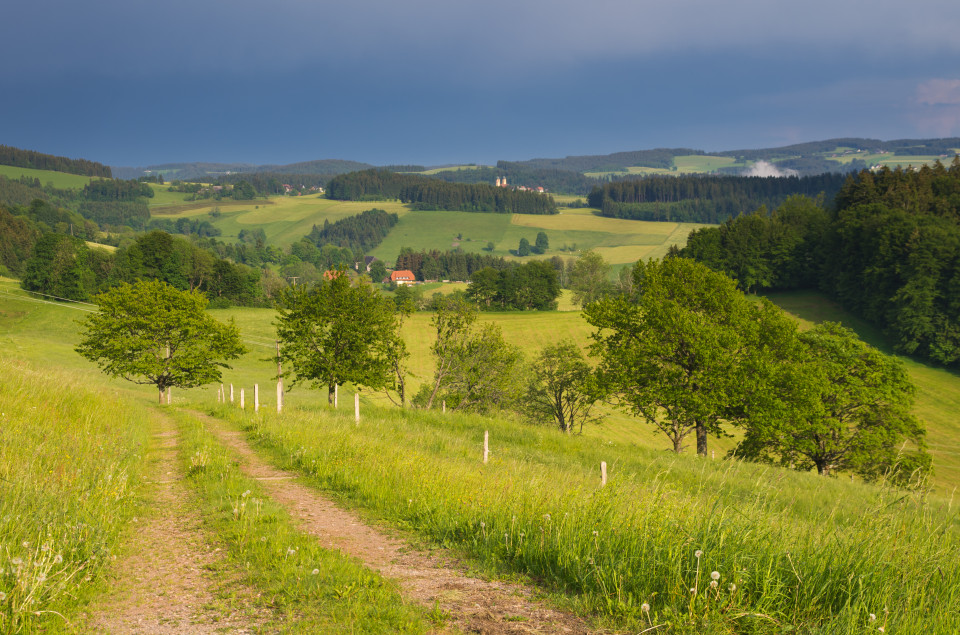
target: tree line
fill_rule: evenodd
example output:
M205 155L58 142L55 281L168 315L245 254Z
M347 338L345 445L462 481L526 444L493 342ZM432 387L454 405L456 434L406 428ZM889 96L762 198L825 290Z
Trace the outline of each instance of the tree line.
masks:
M0 145L0 165L7 165L17 167L41 170L47 170L79 175L108 178L112 177L111 168L100 163L84 159L72 159L4 145Z
M594 188L588 196L589 206L600 209L603 216L638 220L684 222L717 223L761 206L776 207L792 195L801 194L813 197L820 195L830 198L840 190L846 176L831 173L815 176L793 177L762 177L685 175L673 177L655 176L611 182Z
M64 234L48 233L40 235L32 246L29 257L23 261L21 283L23 289L74 300L88 300L94 295L123 283L132 283L138 280L158 280L181 290L195 290L205 293L215 306L242 305L259 305L263 303L259 270L225 260L183 238L176 237L162 231L153 231L140 236L131 244L112 253L100 248L91 248L81 239Z
M552 214L557 213L556 204L550 196L528 191L499 188L487 183L452 183L419 175L403 174L376 169L336 176L327 183L326 197L337 200L384 200L397 199L418 209L503 213Z
M338 220L332 223L325 219L322 229L315 224L306 238L318 247L328 244L334 245L361 253L369 252L380 244L392 228L400 221L397 214L374 208L363 212L359 214Z
M960 224L960 158L955 158L949 168L939 163L915 170L885 169L849 177L835 198L835 209L828 211L808 199L792 199L771 213L764 209L730 221L717 228L702 229L692 233L685 248L674 251L678 255L691 257L735 278L743 290L819 288L847 309L882 328L897 351L956 368L960 358Z

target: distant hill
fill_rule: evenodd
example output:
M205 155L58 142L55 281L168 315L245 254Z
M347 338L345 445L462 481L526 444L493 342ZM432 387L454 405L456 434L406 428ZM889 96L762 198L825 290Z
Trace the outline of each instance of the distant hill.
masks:
M161 164L142 167L113 167L113 173L117 178L132 179L159 173L168 181L176 179L189 180L208 177L214 179L228 175L258 173L289 174L312 174L335 175L368 169L375 166L367 163L334 159L318 160L281 165L268 164L260 165L241 163L206 163L202 162Z

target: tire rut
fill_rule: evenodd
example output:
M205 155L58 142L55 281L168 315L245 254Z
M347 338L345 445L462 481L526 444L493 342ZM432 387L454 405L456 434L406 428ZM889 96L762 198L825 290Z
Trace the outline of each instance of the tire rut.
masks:
M264 488L299 521L303 530L315 536L324 548L337 549L362 561L365 565L398 582L405 597L429 609L439 608L448 618L451 626L468 633L509 634L556 633L578 634L598 633L581 618L549 607L533 598L530 589L522 585L481 579L467 575L454 558L434 552L422 551L367 524L355 514L339 507L316 490L296 482L297 474L273 467L254 452L243 433L229 429L217 419L193 411L193 414L208 423L208 430L240 456L240 468L245 474L262 482Z

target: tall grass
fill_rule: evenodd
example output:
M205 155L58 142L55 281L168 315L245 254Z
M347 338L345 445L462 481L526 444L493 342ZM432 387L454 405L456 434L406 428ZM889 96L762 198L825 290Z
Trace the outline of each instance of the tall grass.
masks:
M47 370L40 372L22 363L0 360L0 633L67 630L93 583L98 580L127 521L136 513L142 451L148 432L148 414L141 408L133 408L105 391L76 389L78 375Z
M222 407L217 414L242 423L253 437L285 464L311 477L315 483L438 544L463 548L490 569L523 572L573 596L582 611L605 616L618 626L663 626L659 632L786 632L857 633L862 632L951 633L960 631L960 521L955 507L926 500L922 495L737 462L678 457L637 447L615 445L491 419L367 408L359 426L348 416L325 410L253 415ZM480 461L483 430L491 430L492 460L484 466ZM604 489L599 483L599 460L610 464L611 480Z

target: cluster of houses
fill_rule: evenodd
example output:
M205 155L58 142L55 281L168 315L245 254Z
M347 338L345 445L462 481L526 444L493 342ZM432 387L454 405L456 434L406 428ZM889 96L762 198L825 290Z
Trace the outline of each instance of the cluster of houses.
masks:
M539 186L533 188L529 188L525 186L515 186L513 189L521 191L533 191L539 193L546 193L545 187ZM507 177L497 177L495 184L496 187L508 187Z

